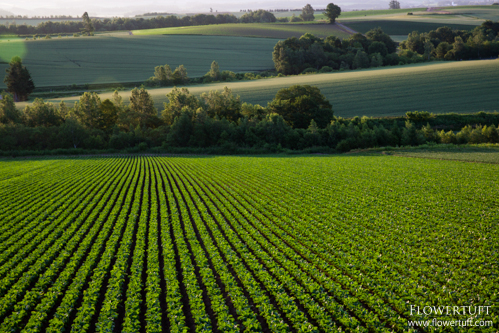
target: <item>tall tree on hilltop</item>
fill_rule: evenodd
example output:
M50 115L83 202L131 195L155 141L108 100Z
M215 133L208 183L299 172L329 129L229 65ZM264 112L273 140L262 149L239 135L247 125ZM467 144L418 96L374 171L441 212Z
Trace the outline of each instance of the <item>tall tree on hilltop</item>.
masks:
M312 21L315 19L313 7L309 4L308 4L304 6L302 10L302 14L300 16L303 20L304 21Z
M90 35L94 30L94 27L89 16L87 12L86 12L82 15L82 19L84 24L83 32L85 32Z
M34 90L35 86L32 79L30 74L26 67L22 65L22 61L20 57L16 56L12 58L9 64L9 68L6 69L6 76L4 82L7 86L7 90L13 95L16 102L20 101L24 101L28 99L29 94Z
M390 0L389 7L391 9L400 9L400 2L396 0L392 0L391 2Z
M325 16L329 18L329 23L333 24L334 22L335 24L335 19L339 17L341 13L341 8L333 3L329 3L327 6L326 10L324 13Z

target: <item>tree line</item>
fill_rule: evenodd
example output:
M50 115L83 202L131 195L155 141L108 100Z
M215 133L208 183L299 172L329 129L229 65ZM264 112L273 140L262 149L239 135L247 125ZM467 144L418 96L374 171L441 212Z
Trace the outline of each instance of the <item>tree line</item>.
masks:
M92 31L136 30L186 26L192 26L233 23L270 23L278 21L283 22L287 22L288 18L281 18L277 19L272 12L260 9L255 11L248 11L239 18L231 14L198 14L190 16L179 17L174 15L157 15L156 17L144 18L140 17L136 18L123 18L119 17L99 19L98 18L90 19L86 12L82 17L83 21L60 21L56 22L50 21L43 22L35 26L31 26L24 24L18 25L14 23L7 25L0 25L0 34L34 35L39 34L77 33L81 31L89 31L89 26L93 26ZM302 8L302 14L298 17L294 17L290 22L299 21L314 21L314 9L309 3ZM342 10L337 6L331 3L328 6L325 13L334 23L334 18L338 17Z
M489 19L471 31L463 30L454 30L446 26L431 31L427 33L421 33L414 31L408 35L408 39L400 43L401 52L400 55L410 58L422 58L426 60L434 59L453 60L465 60L486 58L490 58L499 56L499 22L494 22Z
M390 65L396 65L400 63L408 63L410 60L399 57L396 53L397 43L392 40L389 35L383 32L381 28L377 28L371 30L364 35L357 33L346 39L342 39L335 36L330 36L324 39L315 36L309 33L305 34L299 38L293 37L277 42L273 51L273 59L275 67L278 72L286 75L320 71L323 72L329 72L333 70L340 70L375 67Z
M133 88L127 104L116 91L110 99L102 100L97 94L86 92L72 108L63 102L57 105L37 99L21 111L16 108L11 94L3 93L0 100L0 149L3 153L26 150L38 152L56 149L110 149L114 151L154 151L235 153L240 152L274 152L286 150L345 151L360 148L406 145L414 146L431 142L440 143L499 143L499 113L483 113L471 115L435 115L425 112L413 112L397 119L358 117L347 119L334 116L332 105L321 93L318 88L309 86L292 86L277 92L275 97L266 107L242 102L227 86L221 91L212 91L194 97L186 88L173 88L161 112L156 109L150 95L146 89Z

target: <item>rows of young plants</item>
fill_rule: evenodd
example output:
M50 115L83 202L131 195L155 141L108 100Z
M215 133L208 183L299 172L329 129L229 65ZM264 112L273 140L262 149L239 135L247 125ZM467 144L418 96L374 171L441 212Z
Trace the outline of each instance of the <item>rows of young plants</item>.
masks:
M411 307L438 306L492 306L488 313L474 316L473 320L491 320L493 327L465 327L469 332L496 332L499 318L494 306L498 299L499 271L499 211L498 165L401 158L393 156L227 157L114 157L2 161L0 169L0 332L334 332L439 332L447 329L439 327L409 327L408 321L431 319L468 319L462 316L441 314L430 317L411 311Z

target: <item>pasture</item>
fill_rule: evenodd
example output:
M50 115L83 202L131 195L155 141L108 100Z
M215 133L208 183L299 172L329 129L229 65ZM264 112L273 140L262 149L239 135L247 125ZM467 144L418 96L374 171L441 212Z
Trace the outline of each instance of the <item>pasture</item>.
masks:
M48 159L0 161L0 222L0 331L8 332L189 332L416 332L409 322L428 318L412 311L411 307L450 305L493 306L496 301L496 287L499 282L498 225L498 165L382 156L344 155L340 156L264 157L120 157ZM495 310L475 318L497 322L499 318ZM436 315L439 320L467 320L465 315ZM494 327L479 327L466 332L496 332Z
M274 67L271 54L277 40L266 38L222 37L204 36L132 36L122 33L91 37L67 38L59 38L35 40L0 41L0 72L4 73L12 56L21 56L24 65L28 68L37 87L60 86L80 84L128 82L142 82L154 75L154 66L169 64L173 69L181 64L185 66L190 77L199 77L209 71L211 62L216 60L222 69L237 72L247 72L270 69ZM4 83L0 82L0 89L5 87Z
M167 28L136 30L132 31L134 35L200 35L223 36L236 36L259 37L285 39L291 37L299 37L306 33L310 33L316 36L323 38L333 35L343 38L348 38L351 34L340 27L336 25L325 24L321 23L253 23L239 24L225 24L201 26L175 27Z
M499 59L491 60L452 62L439 62L413 65L320 74L312 74L250 81L213 83L213 84L189 86L189 91L196 95L213 90L222 90L226 85L236 94L240 95L242 101L265 106L273 99L278 90L296 84L317 86L332 104L336 116L346 117L363 116L396 116L403 115L408 111L427 111L435 113L446 113L453 112L464 113L499 110L496 93L499 70ZM158 110L163 110L163 102L167 101L166 95L172 88L149 89ZM62 100L71 104L80 97L48 100L57 103ZM102 99L111 98L112 92L101 94ZM130 92L119 93L127 100ZM24 107L25 103L19 103L19 107Z

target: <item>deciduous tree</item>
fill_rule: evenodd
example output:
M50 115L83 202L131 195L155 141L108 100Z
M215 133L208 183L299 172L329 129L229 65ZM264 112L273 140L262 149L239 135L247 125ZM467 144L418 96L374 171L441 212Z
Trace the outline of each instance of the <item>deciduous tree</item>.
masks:
M318 126L322 128L328 125L333 118L333 113L332 106L318 88L307 85L295 85L290 87L279 90L271 103L269 103L268 108L270 113L276 113L280 115L290 124L295 128L307 128L313 118Z
M34 90L35 86L29 72L23 64L21 58L17 56L12 58L9 64L9 68L6 69L6 74L4 82L7 86L7 90L13 95L16 102L20 101L24 101L28 99L29 94Z
M304 21L312 21L315 19L313 7L309 4L308 4L304 6L302 10L302 14L300 16L303 20Z
M329 19L329 23L333 24L338 17L340 16L341 12L341 8L333 3L329 3L327 6L325 11L324 14Z

